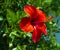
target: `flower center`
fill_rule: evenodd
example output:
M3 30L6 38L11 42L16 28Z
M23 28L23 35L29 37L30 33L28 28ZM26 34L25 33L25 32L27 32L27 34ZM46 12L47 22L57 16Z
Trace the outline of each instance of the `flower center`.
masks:
M36 26L34 25L40 24L35 20L31 20L31 25Z

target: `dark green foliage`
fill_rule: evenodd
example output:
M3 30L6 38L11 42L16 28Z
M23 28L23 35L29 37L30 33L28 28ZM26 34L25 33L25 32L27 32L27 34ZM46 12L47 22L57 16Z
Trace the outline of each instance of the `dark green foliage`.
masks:
M60 17L60 0L0 0L0 50L60 50L60 44L59 44L56 42L55 33L59 32L60 34L60 29L57 25L60 19L58 21L58 18L55 22L55 20L59 15ZM42 35L42 36L39 42L35 43L33 43L31 37L32 37L31 33L27 34L21 30L19 28L19 23L22 18L26 16L27 16L24 11L23 9L25 5L34 5L35 7L39 7L41 10L45 12L47 17L49 17L51 15L55 16L54 17L54 19L53 20L46 23L47 27L48 35L46 36Z

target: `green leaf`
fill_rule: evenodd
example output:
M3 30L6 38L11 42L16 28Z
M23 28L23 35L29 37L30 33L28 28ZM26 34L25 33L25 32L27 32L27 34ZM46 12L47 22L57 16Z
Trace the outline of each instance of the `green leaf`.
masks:
M53 1L51 0L44 0L45 2L50 3Z
M6 16L9 23L11 25L15 23L16 23L17 19L16 15L12 10L8 9L7 10L7 16Z

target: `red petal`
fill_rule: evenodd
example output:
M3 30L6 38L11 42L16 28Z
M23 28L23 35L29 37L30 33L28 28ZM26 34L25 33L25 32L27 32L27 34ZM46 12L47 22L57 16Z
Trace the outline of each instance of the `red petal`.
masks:
M40 23L38 26L38 30L39 28L44 34L45 36L47 33L46 25L44 23Z
M46 20L46 16L44 12L40 10L37 9L37 14L38 22L45 22Z
M38 42L41 37L42 33L43 32L39 29L35 27L34 26L34 31L32 35L32 39L34 43Z
M25 13L26 13L31 16L32 15L36 13L36 8L35 7L30 5L26 5L24 8Z
M22 19L19 25L21 29L22 30L26 32L31 32L33 29L33 27L30 23L30 18L26 17Z
M46 35L47 35L47 31L45 23L42 28L43 33Z
M46 20L46 16L44 12L35 8L34 6L28 5L24 7L24 11L28 14L30 15L31 20L33 20L33 19L37 21L38 22L45 22Z

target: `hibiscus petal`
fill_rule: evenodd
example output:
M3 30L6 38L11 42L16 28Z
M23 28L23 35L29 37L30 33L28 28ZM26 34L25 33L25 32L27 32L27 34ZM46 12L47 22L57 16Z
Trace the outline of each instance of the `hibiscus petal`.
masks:
M21 29L22 30L26 32L31 32L33 29L33 27L30 23L30 18L26 17L24 17L19 24L19 25Z
M39 29L45 34L43 35L47 35L47 31L46 26L44 23L40 23L38 26L38 30Z
M46 16L44 12L40 10L35 8L35 7L31 5L27 5L24 7L24 11L29 15L30 15L31 20L33 20L33 19L37 21L38 22L45 22L46 20Z
M32 35L32 39L34 43L38 42L41 37L42 33L43 32L39 29L35 27L34 26L34 31Z
M37 14L38 22L45 22L46 20L46 16L44 12L40 10L37 9Z
M47 32L46 25L44 24L41 29L45 36L46 34L47 36Z
M24 8L25 13L26 13L31 16L36 13L36 8L35 7L30 5L26 5Z

